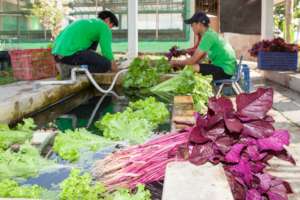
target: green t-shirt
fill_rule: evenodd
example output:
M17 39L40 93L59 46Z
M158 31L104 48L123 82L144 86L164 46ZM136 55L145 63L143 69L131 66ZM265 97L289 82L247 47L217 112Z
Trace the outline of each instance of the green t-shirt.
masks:
M203 52L207 53L209 59L211 60L212 64L222 68L225 73L229 75L233 75L235 73L236 65L236 56L234 51L230 44L227 42L214 31L210 28L204 33L204 34L199 45L199 50Z
M86 50L91 46L93 42L98 42L101 48L101 52L103 56L112 61L114 58L112 51L112 33L110 29L107 24L100 19L82 19L72 23L68 26L59 34L54 43L52 51L52 54L56 55L65 56L69 56L79 51Z

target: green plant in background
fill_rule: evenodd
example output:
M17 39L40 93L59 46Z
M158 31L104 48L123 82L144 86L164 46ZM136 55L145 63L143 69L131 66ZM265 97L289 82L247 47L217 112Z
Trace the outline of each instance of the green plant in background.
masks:
M96 151L102 148L103 148L107 147L113 144L113 142L109 140L99 136L93 134L84 128L80 128L73 131L71 130L66 130L64 133L60 132L55 138L54 144L53 147L53 151L57 153L60 157L64 159L72 162L76 161L80 158L80 154L81 150L86 149L90 151Z
M153 86L160 82L160 75L164 74L171 71L171 67L168 62L165 58L162 58L158 60L151 60L148 58L141 58L137 57L139 58L135 58L129 66L129 69L125 76L123 83L123 87L128 88L148 88Z
M35 0L31 11L32 15L37 16L45 30L51 30L52 37L54 37L55 38L58 34L61 28L61 24L63 19L65 15L67 15L69 11L68 7L64 6L70 1L66 0Z
M39 199L44 191L46 190L41 187L36 185L28 186L21 186L15 181L7 179L3 179L5 180L0 181L0 197L11 198L32 198Z
M0 69L0 85L4 85L12 83L16 81L13 76L13 72L11 68L8 68L8 69L1 71Z
M135 193L131 193L128 189L124 189L124 188L119 189L110 195L111 197L108 198L108 200L151 200L151 194L149 190L146 190L144 185L139 185L137 186L137 190Z
M21 178L27 178L36 176L42 170L49 167L49 166L54 165L54 162L50 161L47 160L40 156L40 154L38 150L34 147L28 143L24 143L26 144L21 145L19 151L15 153L10 150L5 150L7 151L0 152L0 180L2 179Z
M117 140L126 140L133 144L143 143L146 140L151 136L153 130L158 127L158 125L163 123L167 121L169 117L169 112L167 108L163 103L156 101L154 97L149 97L149 98L130 103L124 112L120 112L113 114L108 113L101 119L94 124L99 129L103 131L103 136L110 139Z

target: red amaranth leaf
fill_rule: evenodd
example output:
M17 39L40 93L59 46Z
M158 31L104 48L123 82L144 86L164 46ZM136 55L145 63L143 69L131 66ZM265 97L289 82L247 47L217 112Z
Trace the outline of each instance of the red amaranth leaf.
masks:
M231 112L235 109L233 109L233 105L231 101L231 100L224 97L217 98L213 97L214 98L210 98L208 104L208 108L216 114L221 114Z
M284 145L289 145L289 143L290 137L288 131L284 130L277 130L279 131L274 131L273 135L267 138L259 139L258 140L258 146L261 151L266 150L280 151L284 150Z
M261 121L254 121L246 123L243 124L244 127L242 133L244 136L248 136L256 138L263 138L268 137L272 135L274 131L274 128L272 124L268 122L260 120Z
M197 144L201 144L205 143L209 141L209 139L203 136L202 133L202 129L200 127L196 126L195 126L191 129L190 134L189 141Z
M260 192L254 189L251 189L247 191L246 196L246 200L263 200L263 197Z
M240 155L242 151L245 147L245 145L243 144L235 144L231 149L226 155L225 157L225 161L231 163L239 163L240 161L241 156Z
M209 159L210 158L214 155L214 152L212 143L207 143L203 145L197 145L193 147L192 152L189 159L191 163L195 164L196 165L201 165L206 163Z
M239 133L241 132L243 128L243 124L241 123L239 119L234 116L228 117L225 115L224 119L226 128L232 133Z
M263 119L265 118L268 111L272 108L273 100L273 89L270 88L266 89L260 88L255 92L250 94L246 94L246 93L238 95L236 99L237 109L237 113L241 119L245 120L250 120Z

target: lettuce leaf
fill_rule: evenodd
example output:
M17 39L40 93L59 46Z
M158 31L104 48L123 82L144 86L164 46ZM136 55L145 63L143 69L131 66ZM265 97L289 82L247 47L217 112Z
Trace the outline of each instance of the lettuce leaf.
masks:
M63 133L64 132L60 132L55 138L54 144L53 147L53 151L57 153L60 157L64 159L72 162L77 161L80 157L80 152L82 149L86 149L90 151L95 151L113 144L113 142L109 140L91 133L87 130L83 128L79 129L77 129L73 131L71 130L67 130Z

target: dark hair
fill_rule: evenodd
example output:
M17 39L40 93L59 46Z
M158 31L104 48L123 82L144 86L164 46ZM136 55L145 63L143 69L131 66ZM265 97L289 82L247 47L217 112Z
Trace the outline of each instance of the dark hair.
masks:
M98 13L98 18L103 19L101 20L106 20L104 19L109 18L110 22L115 26L117 27L118 25L118 20L115 14L114 15L111 11L105 10L106 11L102 11Z

